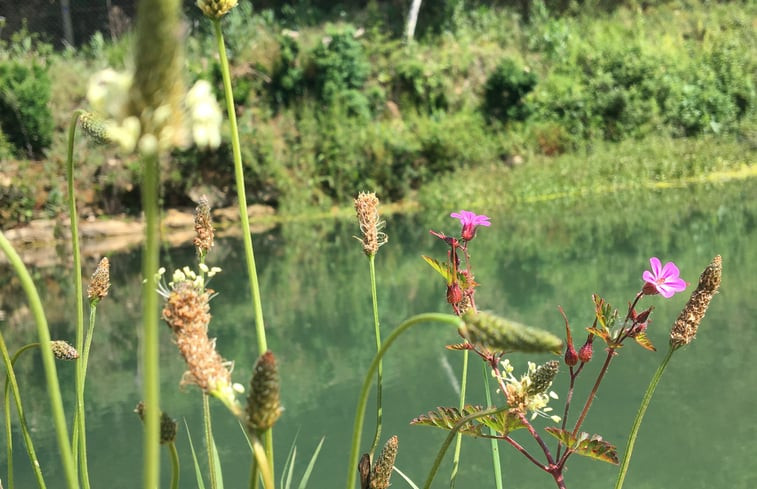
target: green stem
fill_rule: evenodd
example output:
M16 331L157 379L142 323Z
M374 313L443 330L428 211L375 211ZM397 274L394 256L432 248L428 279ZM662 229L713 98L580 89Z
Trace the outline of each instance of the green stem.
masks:
M144 489L154 489L159 486L160 465L159 438L160 433L159 406L159 367L158 298L155 275L159 264L159 233L158 200L159 164L157 153L142 156L143 170L142 201L145 223L145 245L142 262L142 272L144 279L142 294L143 309L142 314L143 333L142 333L143 345L142 349L143 395L145 405L143 451L143 481Z
M76 348L78 352L83 352L84 332L83 289L81 259L78 226L78 214L76 206L74 179L74 163L73 158L75 134L78 120L83 111L77 109L71 117L68 134L66 169L68 208L69 214L73 261L74 288L76 311ZM84 489L90 489L86 448L86 438L83 395L84 387L83 361L78 361L76 367L76 375L75 380L77 397L72 445L74 461L80 465L80 477Z
M389 348L400 335L412 326L428 322L438 322L446 325L461 326L462 320L458 317L450 314L434 313L427 313L414 316L401 323L387 338L380 349L374 357L369 367L363 382L358 400L354 422L350 456L348 464L346 489L354 489L357 472L359 453L359 447L361 438L366 406L371 383L374 377L381 359Z
M271 464L266 459L266 455L265 450L258 437L254 435L251 437L252 449L254 458L258 466L258 470L263 480L263 485L265 489L275 489L273 474L270 468Z
M58 446L67 486L71 489L79 487L67 428L55 361L50 345L50 338L48 326L41 301L32 279L23 262L3 233L0 230L0 247L6 255L10 264L19 278L28 300L30 309L35 319L42 357L48 394L50 402Z
M478 418L499 413L508 409L507 405L497 408L490 408L486 410L471 414L460 419L450 431L441 446L436 458L423 487L425 489L429 489L447 450L453 439L459 434L459 430L466 424L471 421Z
M208 394L204 393L202 394L203 404L203 417L207 451L210 485L212 489L217 489L217 484L214 451L215 447L212 435L212 430Z
M250 470L250 474L249 489L257 489L258 485L258 471L257 462L253 452L253 456L251 462Z
M268 350L262 309L262 304L251 236L246 196L244 175L238 129L234 104L229 66L220 19L213 19L213 23L221 69L227 113L229 120L235 178L242 231L250 290L254 313L254 318L259 354L263 354ZM269 470L274 471L273 440L273 433L270 427L264 434L267 459L271 465Z
M12 431L10 407L10 389L12 389L23 435L28 455L38 483L38 486L42 489L46 487L30 434L23 409L20 396L20 392L14 370L14 366L17 359L23 352L35 347L39 347L39 343L33 343L24 346L16 352L12 358L9 357L6 345L2 334L0 334L0 348L6 369L6 375L4 389L4 404L7 450L8 474L7 482L9 488L14 487L13 466L12 437Z
M492 437L491 442L491 446L492 458L496 489L503 489L502 478L502 473L498 445L498 440ZM485 392L485 398L488 407L492 405L489 381L489 371L490 373L489 365L485 362L482 363L483 369L483 373ZM497 434L495 429L490 428L490 434L495 435Z
M171 478L170 489L178 489L179 487L180 466L178 452L176 447L175 442L171 442L168 446L170 454L172 471L171 472Z
M463 365L461 382L461 386L459 407L462 412L465 406L465 402L467 387L467 375L469 355L469 350L465 350L463 357ZM456 477L459 466L462 438L462 434L458 433L456 438L455 449L453 459L453 465L452 472L450 476L450 488L454 489Z
M615 489L621 489L627 472L637 436L645 413L657 386L675 350L671 345L668 351L657 370L654 374L643 397L631 430L622 462L619 471L617 480L615 485Z
M377 389L376 400L377 404L376 421L376 429L373 441L369 453L372 459L375 451L379 443L382 429L382 419L383 415L382 408L382 382L383 372L382 361L379 361L377 369ZM377 353L381 348L381 336L378 309L375 269L375 255L369 255L371 288L374 324Z

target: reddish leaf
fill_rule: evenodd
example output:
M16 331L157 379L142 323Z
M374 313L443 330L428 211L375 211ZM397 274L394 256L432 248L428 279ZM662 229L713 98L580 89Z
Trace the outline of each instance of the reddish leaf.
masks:
M598 460L617 465L619 462L616 449L613 445L603 440L600 435L588 435L588 433L582 432L577 439L568 431L553 427L549 427L545 430L556 438L571 451L577 454Z
M656 349L647 336L643 331L633 336L634 340L641 346L646 349L650 351L656 351Z

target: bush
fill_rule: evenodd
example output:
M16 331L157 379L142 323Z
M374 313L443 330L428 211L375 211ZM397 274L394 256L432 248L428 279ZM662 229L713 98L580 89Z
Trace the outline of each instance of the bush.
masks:
M504 123L512 120L521 121L526 119L532 110L525 101L525 97L536 86L537 76L518 65L512 60L505 57L497 66L487 79L484 86L484 92L483 111L490 120L498 120Z
M50 98L51 86L46 67L40 63L12 59L0 60L0 111L0 128L19 153L25 153L31 156L39 156L51 143L54 123L48 104Z
M368 99L360 92L370 72L370 65L364 49L356 37L356 30L350 25L336 27L332 26L326 29L327 36L322 41L312 52L313 85L317 99L326 104L341 103L346 103L351 113L366 114L369 106Z

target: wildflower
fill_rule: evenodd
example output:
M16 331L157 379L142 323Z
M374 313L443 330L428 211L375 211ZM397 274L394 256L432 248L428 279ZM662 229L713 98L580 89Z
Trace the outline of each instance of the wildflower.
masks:
M385 444L373 467L370 480L370 489L385 489L389 487L391 474L392 474L398 449L398 438L395 434Z
M460 220L462 227L461 236L464 241L470 241L475 237L476 231L478 226L490 227L489 217L482 215L478 215L470 211L462 210L458 213L451 213L449 216Z
M101 258L101 260L91 278L90 284L88 286L87 293L90 303L95 304L104 298L107 294L110 286L109 275L109 261L107 257Z
M718 289L721 281L722 267L722 261L720 255L717 255L703 272L701 276L697 287L677 319L674 324L670 334L670 342L675 350L689 343L695 338L698 327L708 308L710 301Z
M362 243L364 253L368 256L374 256L377 252L379 247L387 242L387 235L381 231L385 223L379 219L379 215L378 210L379 200L373 192L368 193L364 192L360 192L358 197L353 201L363 238L354 237Z
M215 349L215 339L209 339L207 333L210 320L209 303L212 291L205 289L202 277L186 267L173 273L173 281L169 283L168 287L162 286L159 293L167 299L161 315L174 333L174 340L188 367L181 380L181 385L196 384L206 393L216 397L234 411L237 407L234 389L231 379L230 362L226 362Z
M519 379L512 374L514 368L506 358L502 363L502 371L495 371L495 375L503 386L508 405L513 409L524 414L532 412L531 420L538 416L548 418L557 423L562 419L558 416L548 414L553 410L548 405L550 399L558 399L557 394L552 391L547 392L557 372L558 363L554 360L538 367L532 362L528 362L528 371Z
M686 282L679 277L679 268L672 262L667 262L663 267L657 257L650 258L651 271L644 271L642 278L646 282L643 288L644 295L654 295L658 293L665 298L670 298L677 292L683 291L687 286Z
M82 129L88 135L98 144L105 144L113 141L108 132L108 128L104 121L98 116L90 112L83 112L79 118Z

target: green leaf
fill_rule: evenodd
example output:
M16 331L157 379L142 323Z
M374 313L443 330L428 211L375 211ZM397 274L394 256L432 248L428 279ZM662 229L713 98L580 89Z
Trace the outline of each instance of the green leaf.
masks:
M593 435L583 432L576 438L569 431L553 427L547 427L546 431L556 438L571 451L577 454L598 460L617 465L619 462L615 446L603 440L600 435Z
M453 274L448 264L442 263L435 259L425 255L423 255L422 258L443 277L448 285L452 283L452 278Z
M212 454L214 462L214 469L216 484L217 489L224 489L223 476L221 468L221 463L217 448L215 442L214 438L211 433L211 438L210 438L212 445Z
M447 430L452 430L461 419L469 415L477 413L484 409L480 406L466 405L461 412L457 407L438 407L436 411L431 411L412 420L410 424L415 425L432 426ZM459 432L465 434L478 437L482 436L484 425L474 421L470 421L460 428Z
M190 431L187 425L185 419L185 428L187 432L187 436L189 441L191 452L194 464L196 478L197 484L198 489L205 489L204 482L203 483L202 473L193 444Z
M500 436L506 436L513 431L526 427L521 418L516 411L509 410L480 418L481 423L493 430Z
M656 351L656 349L647 336L644 332L641 332L632 337L639 345L646 349L650 351Z
M483 428L487 427L495 431L497 436L507 436L510 432L525 427L517 413L513 411L507 410L491 415L487 415L467 422L458 432L477 437L486 435ZM438 407L437 411L433 411L412 420L410 424L432 426L451 431L462 418L480 413L488 409L478 405L466 405L462 411L455 407Z
M325 439L325 437L322 437L311 458L305 472L302 477L298 489L305 489L309 480L311 474Z

